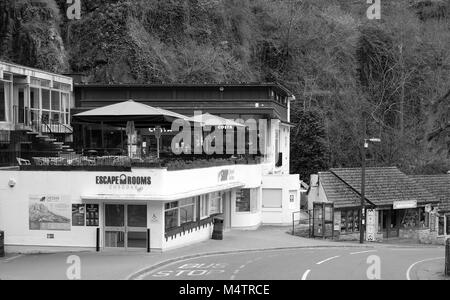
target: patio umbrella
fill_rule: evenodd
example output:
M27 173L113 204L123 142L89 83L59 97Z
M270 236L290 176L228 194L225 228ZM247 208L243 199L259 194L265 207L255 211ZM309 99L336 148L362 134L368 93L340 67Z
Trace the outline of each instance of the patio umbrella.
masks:
M127 101L95 109L74 115L74 120L81 122L92 123L102 123L119 127L126 127L128 122L133 121L136 128L146 128L152 126L166 126L171 124L175 119L182 119L191 122L196 122L192 118L167 110L153 107L148 105L129 100Z
M214 126L233 127L246 127L245 125L234 121L229 119L223 118L219 116L214 115L207 113L203 114L192 117L193 120L197 122L202 123L203 126Z

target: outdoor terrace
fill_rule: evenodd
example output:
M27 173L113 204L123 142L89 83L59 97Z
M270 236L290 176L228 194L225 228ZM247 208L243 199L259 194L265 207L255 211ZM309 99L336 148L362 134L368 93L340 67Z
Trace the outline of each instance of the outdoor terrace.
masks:
M27 158L17 157L15 166L19 167L21 171L131 171L132 168L165 169L170 171L207 168L220 166L237 165L253 165L261 163L261 158L256 156L217 156L195 155L184 155L159 158L146 157L146 158L122 156L123 155L113 156L94 156L72 153L68 154L52 153L28 153ZM15 156L12 152L8 156Z

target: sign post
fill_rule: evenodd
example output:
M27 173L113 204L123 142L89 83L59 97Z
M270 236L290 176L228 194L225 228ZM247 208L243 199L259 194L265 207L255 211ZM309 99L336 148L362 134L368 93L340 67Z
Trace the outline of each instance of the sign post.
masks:
M366 237L366 241L373 242L377 239L375 237L376 231L376 230L375 226L376 222L375 223L376 217L375 218L376 211L373 209L368 209L367 212L367 222Z
M450 239L449 237L446 241L446 249L445 266L445 276L450 276Z

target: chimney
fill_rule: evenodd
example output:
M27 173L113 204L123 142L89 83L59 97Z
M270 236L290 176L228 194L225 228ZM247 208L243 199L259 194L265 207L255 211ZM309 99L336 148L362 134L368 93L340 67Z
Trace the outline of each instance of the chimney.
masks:
M312 174L310 180L310 186L313 187L318 187L319 183L319 178L318 174Z

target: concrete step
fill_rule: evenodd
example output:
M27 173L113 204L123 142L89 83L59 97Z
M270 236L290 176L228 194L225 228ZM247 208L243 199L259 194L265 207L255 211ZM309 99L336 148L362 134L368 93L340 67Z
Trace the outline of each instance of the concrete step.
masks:
M58 146L62 146L65 144L62 142L53 142L53 144Z
M29 132L25 133L28 135L37 135L35 136L39 135L39 133L34 131Z

